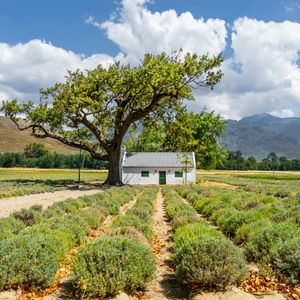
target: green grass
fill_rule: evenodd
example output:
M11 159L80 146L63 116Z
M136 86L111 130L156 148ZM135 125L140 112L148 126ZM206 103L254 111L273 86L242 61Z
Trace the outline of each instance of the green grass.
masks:
M40 169L18 168L14 168L10 169L0 168L0 198L7 198L16 196L20 196L38 193L49 192L65 189L68 185L76 183L78 179L78 170L62 169ZM107 171L97 170L81 170L81 181L85 182L96 181L102 182L106 179Z
M53 169L17 168L0 168L0 187L3 181L14 180L12 181L19 180L61 180L76 181L78 178L78 170L64 169ZM107 174L107 170L81 170L81 180L86 182L89 181L105 181Z

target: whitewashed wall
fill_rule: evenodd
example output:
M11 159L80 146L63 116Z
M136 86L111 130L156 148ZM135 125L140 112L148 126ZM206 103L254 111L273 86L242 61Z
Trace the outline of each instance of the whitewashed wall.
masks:
M159 184L159 171L166 171L166 184L183 184L185 179L185 174L183 174L183 177L175 177L175 171L181 171L183 168L166 168L162 167L156 168L148 167L123 167L122 176L122 180L124 184L140 184L144 185L151 184ZM192 168L187 174L187 183L196 183L196 168ZM141 177L141 171L149 171L149 177Z

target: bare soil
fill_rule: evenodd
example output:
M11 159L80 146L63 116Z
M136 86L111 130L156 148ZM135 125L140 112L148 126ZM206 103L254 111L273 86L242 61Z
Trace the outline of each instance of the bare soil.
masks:
M172 233L172 226L167 222L164 201L161 191L158 194L154 207L153 224L154 237L151 248L156 260L156 269L155 279L147 287L143 299L159 300L168 299L188 299L188 292L176 279L173 267L171 263L172 259L172 250L173 244L171 239Z
M77 197L92 195L101 192L101 188L89 187L84 187L74 190L66 190L51 192L36 194L28 195L24 196L12 197L5 199L0 199L0 218L6 217L13 212L20 210L24 208L28 208L36 204L41 205L46 208L56 202L63 201L69 198L79 198Z
M224 188L233 189L237 189L237 186L230 184L220 182L212 181L204 181L199 183L198 184L198 185L206 187L211 186L215 186Z

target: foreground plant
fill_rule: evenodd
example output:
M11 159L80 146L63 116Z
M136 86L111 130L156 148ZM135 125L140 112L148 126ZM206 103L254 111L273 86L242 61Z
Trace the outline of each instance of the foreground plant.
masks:
M77 288L88 298L115 296L120 291L124 291L130 293L143 286L152 276L155 269L154 264L154 260L151 254L150 249L135 239L118 236L113 237L104 237L82 249L76 257L73 267L74 280Z

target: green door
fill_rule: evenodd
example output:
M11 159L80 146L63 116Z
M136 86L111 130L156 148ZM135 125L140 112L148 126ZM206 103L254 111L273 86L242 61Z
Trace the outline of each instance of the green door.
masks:
M166 184L166 171L159 171L159 184Z

